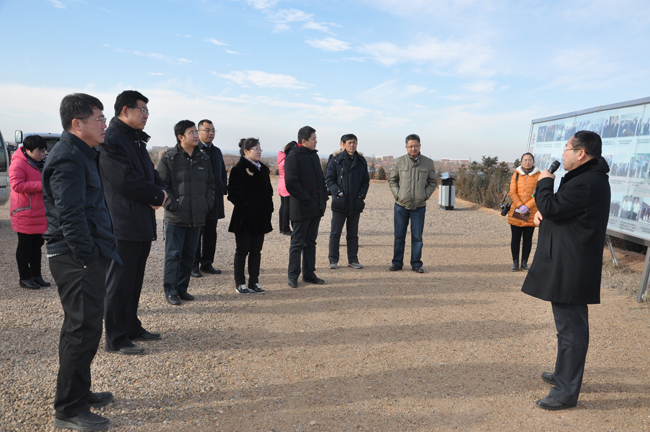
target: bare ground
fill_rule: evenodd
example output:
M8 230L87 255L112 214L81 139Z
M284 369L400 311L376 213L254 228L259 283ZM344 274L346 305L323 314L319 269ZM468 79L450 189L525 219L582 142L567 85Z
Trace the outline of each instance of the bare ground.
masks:
M534 401L547 395L549 388L540 378L541 372L552 370L556 349L555 329L549 304L520 293L524 272L510 272L509 227L499 214L458 200L456 211L441 211L434 196L427 210L424 240L424 274L388 271L392 254L392 197L385 182L372 183L360 226L360 259L365 269L326 269L330 213L321 222L317 255L317 274L328 282L320 286L301 284L297 290L285 285L289 238L274 232L267 235L263 253L261 283L268 294L245 296L235 294L232 267L234 236L226 231L231 207L227 203L227 220L220 222L217 265L225 274L191 280L190 291L197 299L179 307L167 306L162 293L163 241L153 244L139 311L146 328L163 333L163 341L145 343L148 354L137 358L105 353L102 341L93 365L93 391L113 391L116 401L98 411L109 418L114 431L642 431L650 430L650 373L647 366L650 308L634 300L640 277L639 257L627 252L623 270L605 265L601 305L591 306L591 341L582 393L576 409L551 413L534 407ZM0 431L54 431L52 406L57 368L57 345L62 313L55 287L33 292L19 288L14 255L16 242L6 207L0 208L0 362L4 377L0 382ZM44 276L51 279L46 264Z

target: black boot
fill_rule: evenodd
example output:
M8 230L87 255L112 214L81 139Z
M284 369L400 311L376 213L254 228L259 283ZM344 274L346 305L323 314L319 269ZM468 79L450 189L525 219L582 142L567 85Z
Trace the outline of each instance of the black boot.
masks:
M511 269L513 271L518 271L519 269L519 260L514 260L513 263L513 265Z
M521 265L521 269L527 271L529 270L529 268L527 264L527 260L522 260Z

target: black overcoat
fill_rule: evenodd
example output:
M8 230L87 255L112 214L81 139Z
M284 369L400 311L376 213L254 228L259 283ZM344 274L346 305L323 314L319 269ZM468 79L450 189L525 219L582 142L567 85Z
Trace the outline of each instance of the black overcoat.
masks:
M155 211L151 206L159 206L163 204L165 185L155 169L146 148L149 137L145 132L133 128L114 117L106 131L104 143L97 148L101 155L99 166L108 205L113 220L115 237L119 240L128 241L151 241L156 240L156 218Z
M362 212L365 206L365 199L369 186L369 176L367 162L363 156L356 152L352 161L346 151L341 151L333 154L327 165L325 182L332 196L331 210L348 214Z
M543 218L540 226L538 243L533 262L522 287L524 293L551 302L571 304L600 304L600 290L603 252L610 202L610 187L607 174L610 169L603 157L591 160L577 168L570 171L564 176L557 192L553 193L554 179L546 178L538 182L536 198L537 207Z
M285 160L285 184L290 196L290 221L298 221L322 217L325 211L328 198L323 172L317 152L304 146L299 146L291 151Z
M272 231L271 217L274 210L273 203L273 191L270 180L270 170L265 164L261 164L260 170L246 158L241 157L237 164L231 169L228 186L228 200L232 202L234 206L228 231L235 233L264 234Z
M220 149L213 144L208 146L200 141L198 146L200 150L209 156L212 166L215 183L215 201L206 218L210 220L216 220L225 218L224 201L224 197L227 193L227 173L222 153Z

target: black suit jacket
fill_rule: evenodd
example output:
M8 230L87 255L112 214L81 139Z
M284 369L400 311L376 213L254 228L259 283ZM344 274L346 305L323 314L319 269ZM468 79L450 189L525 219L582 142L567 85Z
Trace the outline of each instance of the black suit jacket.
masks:
M290 221L299 221L323 216L328 198L323 172L316 150L312 150L303 146L299 146L291 151L285 160L285 182L287 190L291 196L290 203Z

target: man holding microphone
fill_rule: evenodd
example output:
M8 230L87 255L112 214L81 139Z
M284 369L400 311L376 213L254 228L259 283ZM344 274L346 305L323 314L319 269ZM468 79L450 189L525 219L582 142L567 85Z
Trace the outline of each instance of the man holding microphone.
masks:
M605 160L601 157L602 143L600 136L590 131L579 131L569 139L563 153L563 167L567 172L562 179L558 191L553 193L555 175L546 169L540 176L537 187L536 202L539 211L535 217L535 224L540 227L538 243L533 263L522 287L524 293L551 302L558 338L558 350L554 373L542 372L542 379L553 385L548 396L535 402L538 407L548 410L560 410L576 406L581 386L589 340L588 304L600 304L600 291L603 249L608 219L610 201L609 168Z

